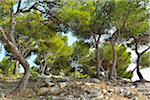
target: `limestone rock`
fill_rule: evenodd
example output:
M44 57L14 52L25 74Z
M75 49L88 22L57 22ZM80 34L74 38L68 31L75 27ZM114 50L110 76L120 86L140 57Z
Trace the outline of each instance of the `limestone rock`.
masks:
M50 91L51 90L47 87L44 87L40 88L37 94L38 95L42 95Z

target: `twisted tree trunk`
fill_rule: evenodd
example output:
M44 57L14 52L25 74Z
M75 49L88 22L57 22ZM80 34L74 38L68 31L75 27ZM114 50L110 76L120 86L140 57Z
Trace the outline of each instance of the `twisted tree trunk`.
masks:
M6 33L5 32L0 26L0 30L3 35L4 38L6 43L8 44L6 45L9 45L13 54L16 60L17 59L23 67L24 69L24 75L21 80L16 89L17 92L22 90L25 89L29 79L30 73L29 68L29 64L23 56L19 50L17 46L15 40L14 33L15 23L16 25L15 20L15 18L13 14L13 12L11 12L11 16L10 23L9 31L10 32Z
M134 39L135 45L135 53L137 54L136 67L137 74L140 80L140 81L145 80L142 75L140 71L140 64L139 66L141 56L147 51L149 50L150 46L146 49L140 53L138 51L138 44L137 39L133 36L131 37Z

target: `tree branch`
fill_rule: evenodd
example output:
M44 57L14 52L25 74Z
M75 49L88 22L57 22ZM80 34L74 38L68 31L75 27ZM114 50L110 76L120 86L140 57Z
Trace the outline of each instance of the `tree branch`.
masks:
M37 4L38 3L34 3L33 5L26 10L20 9L20 12L24 13L29 12L33 9L34 9Z
M20 12L21 1L23 0L19 0L17 10L15 14L13 15L15 15Z
M140 56L139 52L138 51L138 44L136 40L135 36L132 36L133 40L134 38L135 46L135 51L138 56Z
M96 43L96 40L95 33L91 31L90 33L93 37L93 38Z
M0 29L0 30L3 35L3 37L6 41L10 41L7 37L6 33L5 32L1 26Z
M146 52L146 51L150 49L150 45L149 47L140 53L140 56Z
M98 34L98 37L97 42L99 43L101 36L101 34Z

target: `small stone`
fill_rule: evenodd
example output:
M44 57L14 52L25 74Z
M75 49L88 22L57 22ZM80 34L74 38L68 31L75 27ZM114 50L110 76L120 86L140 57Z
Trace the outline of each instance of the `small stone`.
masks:
M128 92L127 89L123 88L120 89L120 94L118 95L125 96L129 93Z
M71 99L75 97L72 95L67 95L67 97L66 95L67 99L71 100Z
M102 90L102 92L105 96L106 95L108 94L107 90Z
M45 87L44 87L40 88L40 89L37 94L40 95L41 95L49 91L49 88Z
M55 83L48 81L46 81L46 84L51 87L52 86L56 85L55 84Z
M87 96L88 95L80 95L81 99L82 100L89 100Z
M93 84L91 83L87 83L89 82L86 83L84 84L89 86Z
M3 94L2 92L1 97L4 98L5 96L4 92Z
M60 96L52 96L48 99L53 100L65 100L67 98Z
M131 93L129 93L125 96L129 99L130 99L134 97L135 96Z
M62 88L63 88L67 86L67 82L60 82L59 84L61 89Z
M145 85L149 90L150 92L150 83L145 83Z
M60 90L59 86L55 85L55 86L50 88L50 92L53 93L58 93Z
M112 95L114 90L113 89L109 89L108 92L108 93Z
M97 90L92 92L87 96L90 97L96 97L101 95L101 91Z
M100 80L96 78L92 78L90 82L96 83L100 83Z

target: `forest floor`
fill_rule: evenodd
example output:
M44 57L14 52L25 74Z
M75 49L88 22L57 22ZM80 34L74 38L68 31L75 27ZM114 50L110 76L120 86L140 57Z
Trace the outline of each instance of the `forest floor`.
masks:
M22 92L15 95L9 95L9 94L17 85L19 81L18 79L13 80L9 79L5 80L0 80L0 100L150 100L150 83L148 82L130 82L122 80L117 81L119 82L101 81L97 80L99 79L93 78L88 78L86 79L76 79L69 81L63 81L51 82L51 80L47 79L30 79L26 90L22 91Z

